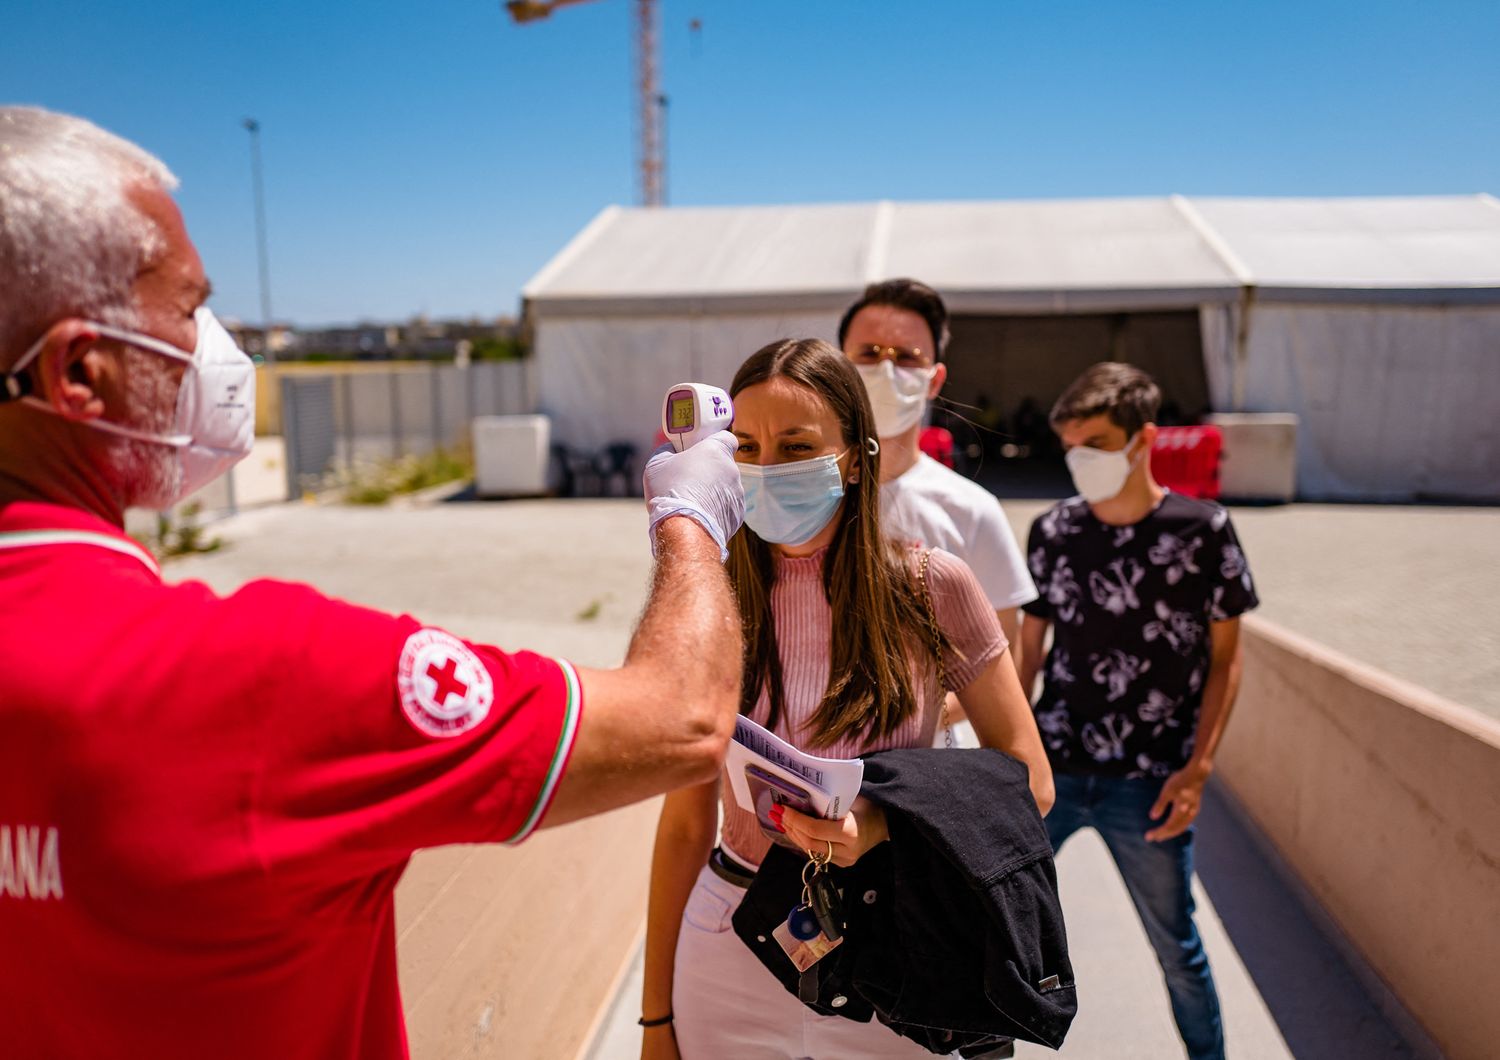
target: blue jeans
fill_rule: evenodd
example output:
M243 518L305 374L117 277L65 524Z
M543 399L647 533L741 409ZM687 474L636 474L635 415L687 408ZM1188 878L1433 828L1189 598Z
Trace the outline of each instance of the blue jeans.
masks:
M1153 779L1117 779L1056 774L1056 801L1045 822L1055 852L1078 829L1092 826L1101 835L1116 864L1163 971L1175 1020L1190 1060L1223 1060L1225 1049L1219 1000L1206 954L1193 919L1194 905L1190 887L1193 869L1192 830L1164 843L1146 842L1143 833L1160 823L1149 818L1150 810L1160 792L1162 781Z

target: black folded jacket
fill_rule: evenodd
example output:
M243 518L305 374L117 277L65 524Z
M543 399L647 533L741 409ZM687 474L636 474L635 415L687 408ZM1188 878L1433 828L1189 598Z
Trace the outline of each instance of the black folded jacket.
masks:
M868 755L861 794L884 807L891 837L850 868L830 868L842 896L847 925L844 942L808 971L816 980L815 1012L867 1022L873 1017L933 1052L976 1056L1014 1037L1058 1049L1076 1012L1076 998L1050 844L1029 790L1026 766L995 750L904 749ZM732 920L737 934L795 996L801 976L770 933L801 900L804 857L773 845Z

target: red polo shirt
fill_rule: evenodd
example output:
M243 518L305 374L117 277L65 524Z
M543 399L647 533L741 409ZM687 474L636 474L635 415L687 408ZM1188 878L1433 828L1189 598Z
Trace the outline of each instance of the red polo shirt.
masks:
M581 707L577 677L567 663L463 642L440 630L324 597L307 586L259 580L224 598L200 583L163 584L148 554L116 529L77 510L15 503L0 510L0 1055L22 1057L383 1058L407 1055L395 955L393 889L414 849L445 844L521 840L543 816L570 754Z

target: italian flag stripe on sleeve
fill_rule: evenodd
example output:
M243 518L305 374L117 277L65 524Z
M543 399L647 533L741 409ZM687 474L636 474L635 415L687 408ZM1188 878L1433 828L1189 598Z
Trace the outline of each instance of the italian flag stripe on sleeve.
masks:
M529 836L548 809L566 766L575 739L580 716L581 700L581 687L576 671L566 660L554 660L561 670L565 685L566 697L562 726L545 779L532 811L515 834L504 842L511 845L519 843Z

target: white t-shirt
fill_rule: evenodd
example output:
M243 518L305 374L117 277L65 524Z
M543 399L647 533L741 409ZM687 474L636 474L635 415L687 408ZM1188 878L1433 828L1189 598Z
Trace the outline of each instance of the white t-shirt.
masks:
M880 485L882 518L886 534L952 552L971 568L996 611L1017 607L1036 599L1038 595L1015 536L998 500L984 488L922 453L913 467L896 479Z

